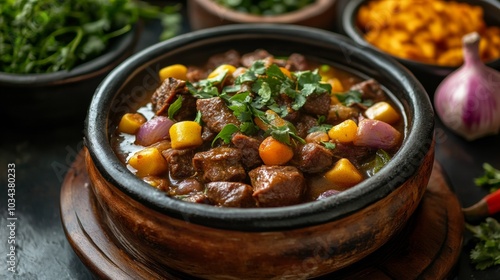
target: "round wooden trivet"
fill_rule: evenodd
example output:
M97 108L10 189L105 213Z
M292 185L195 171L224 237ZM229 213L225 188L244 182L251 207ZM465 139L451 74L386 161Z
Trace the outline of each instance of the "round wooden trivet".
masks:
M444 279L451 276L461 251L464 221L459 202L448 186L440 165L435 162L429 184L421 203L405 228L384 246L361 261L341 270L317 279ZM68 172L62 185L60 201L62 222L68 241L81 260L96 277L104 279L193 279L193 278L171 270L154 271L128 255L126 251L119 247L100 220L99 214L86 171L82 153L81 152Z

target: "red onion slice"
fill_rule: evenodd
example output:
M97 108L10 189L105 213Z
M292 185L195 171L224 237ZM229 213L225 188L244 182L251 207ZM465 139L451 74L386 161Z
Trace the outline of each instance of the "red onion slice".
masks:
M173 121L164 116L157 116L147 121L141 125L136 134L136 138L135 143L142 146L148 146L162 140L166 139L170 139L169 130L172 125L173 125Z
M376 120L368 119L364 119L359 122L356 136L353 142L354 145L359 146L366 146L379 149L390 149L395 147L399 144L401 136L400 132L390 125L384 122Z

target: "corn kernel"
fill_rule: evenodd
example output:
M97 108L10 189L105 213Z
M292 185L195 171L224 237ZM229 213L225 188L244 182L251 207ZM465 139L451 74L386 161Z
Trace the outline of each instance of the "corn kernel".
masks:
M387 123L392 124L399 120L400 117L398 113L389 103L385 102L378 102L373 105L366 110L365 113L366 117L367 117L371 119L382 121Z
M224 72L226 72L226 76L232 75L232 74L236 69L236 67L232 65L228 64L223 64L219 66L208 75L208 79L211 79L216 77Z
M329 78L327 82L332 86L332 93L339 93L344 91L344 89L342 84L339 79L335 78L331 78L330 80Z
M353 120L349 119L347 120L346 120L341 123L334 126L328 131L328 135L332 140L343 143L347 143L351 142L355 139L357 131L357 125Z
M142 115L138 113L127 113L122 116L122 117L119 123L118 128L119 131L125 133L131 134L135 134L141 125L146 122L146 118Z
M163 68L159 71L159 75L162 82L170 77L181 80L187 80L187 67L181 64L175 64Z
M177 149L182 149L194 147L199 146L203 143L202 134L202 127L197 122L191 121L184 121L178 122L173 124L169 130L171 141L172 148Z
M351 162L347 158L342 158L336 162L334 166L330 170L325 173L324 177L328 180L333 184L340 187L344 188L348 188L353 186L359 183L363 180L363 176Z
M168 170L168 166L166 161L159 150L155 148L146 148L139 151L132 155L128 161L128 164L137 170L135 175L142 177L150 175L160 175Z

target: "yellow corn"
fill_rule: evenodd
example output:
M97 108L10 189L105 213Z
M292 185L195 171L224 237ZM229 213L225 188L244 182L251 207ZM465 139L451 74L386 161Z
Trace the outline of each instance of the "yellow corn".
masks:
M139 151L132 155L128 161L128 164L137 170L136 175L142 177L150 175L160 175L168 170L168 166L166 161L159 150L155 148L146 148Z
M223 64L219 66L208 75L208 79L214 78L221 74L221 73L226 72L226 77L233 74L233 73L236 69L236 67L232 65L228 64Z
M118 126L118 131L130 134L135 134L141 125L146 122L146 118L142 115L138 113L127 113L122 116Z
M182 149L200 146L203 142L201 135L202 135L202 128L197 122L191 121L184 121L173 124L169 130L171 141L172 148L177 149Z
M343 85L342 84L339 79L335 78L332 78L327 80L327 81L332 87L332 93L339 93L344 91Z
M328 171L324 175L326 179L336 186L344 188L348 188L353 186L359 183L363 180L363 176L361 174L353 164L346 158L342 158L336 162L334 166Z
M373 105L366 110L365 113L366 117L370 118L371 119L382 121L390 124L394 123L399 120L400 117L398 113L389 103L385 102L378 102Z
M181 64L175 64L163 68L159 71L159 75L162 82L168 78L170 77L181 80L187 80L187 67Z
M347 120L346 120L341 123L334 126L328 131L328 135L332 140L343 143L347 143L351 142L355 139L357 131L357 125L353 120L349 119Z

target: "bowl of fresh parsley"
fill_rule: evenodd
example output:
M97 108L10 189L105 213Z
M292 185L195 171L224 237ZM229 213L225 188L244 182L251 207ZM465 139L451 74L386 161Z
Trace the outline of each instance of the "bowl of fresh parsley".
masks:
M152 18L167 14L164 10L146 3L129 0L101 1L97 0L71 0L65 1L43 0L5 0L0 7L0 98L0 116L7 119L10 125L40 126L40 120L45 120L44 128L83 119L92 94L105 75L133 52L136 40L140 30L140 19L147 17Z

